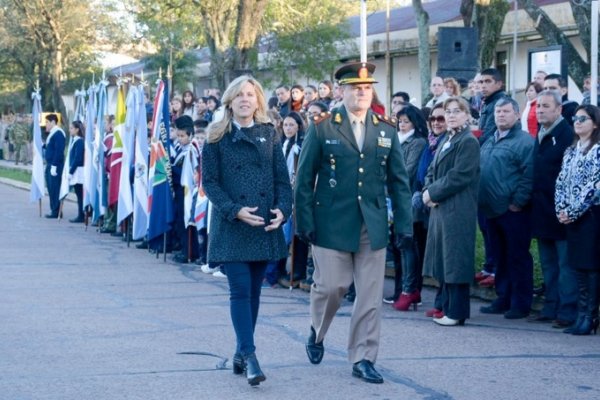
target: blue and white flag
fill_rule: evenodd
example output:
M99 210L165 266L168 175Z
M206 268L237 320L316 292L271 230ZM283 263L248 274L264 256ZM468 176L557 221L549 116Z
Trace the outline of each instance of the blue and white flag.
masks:
M96 160L94 156L95 124L96 114L96 103L97 85L91 85L88 89L88 99L85 117L85 131L84 154L84 175L83 192L84 196L83 203L84 207L89 206L94 207L94 203L97 195L97 168L95 164Z
M137 94L135 107L136 111L135 138L134 163L133 211L133 218L132 239L137 240L145 237L147 231L149 219L148 198L148 172L149 152L147 119L146 112L144 90L144 86L140 85L137 89Z
M30 201L34 202L41 199L44 195L45 191L45 187L44 170L42 150L42 136L40 124L41 112L41 96L38 90L32 94L33 106L32 105L33 122L33 133L32 166L32 174L30 196Z
M110 83L105 79L99 82L98 89L97 115L96 122L96 128L93 153L93 157L95 170L97 176L96 181L97 188L93 203L93 222L97 223L99 218L104 215L107 207L107 188L105 184L105 176L106 174L104 166L105 162L104 154L106 149L104 145L105 129L105 121L108 111L108 100L106 87Z

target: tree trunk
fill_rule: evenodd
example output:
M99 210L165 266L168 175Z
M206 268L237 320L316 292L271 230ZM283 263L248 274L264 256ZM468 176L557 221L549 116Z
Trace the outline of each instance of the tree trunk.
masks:
M501 32L504 19L510 8L510 4L504 0L491 0L489 6L476 5L478 10L477 14L481 19L477 21L480 39L479 44L479 64L481 69L490 68L494 63L496 48Z
M421 0L412 0L416 20L418 29L419 44L418 55L418 60L420 72L421 88L421 99L425 99L428 95L429 91L429 86L431 79L431 59L429 41L429 15L423 8Z
M62 122L63 126L67 126L69 122L64 102L61 95L62 77L63 72L62 49L60 45L53 51L51 66L52 75L52 93L51 91L52 99L53 111L62 114Z
M553 23L545 12L532 0L518 0L519 6L526 11L526 12L533 21L540 21L536 25L536 29L548 45L561 45L564 56L568 63L568 73L581 90L585 75L590 71L590 64L585 62L573 45L563 32ZM582 33L582 27L578 26L578 27ZM589 49L589 45L586 47Z
M255 46L258 34L268 1L264 0L240 0L238 7L237 24L234 43L235 48L234 51L233 72L246 70L250 68L249 56L250 52Z
M463 23L465 27L470 27L472 24L473 20L474 0L461 0L460 12L463 18Z

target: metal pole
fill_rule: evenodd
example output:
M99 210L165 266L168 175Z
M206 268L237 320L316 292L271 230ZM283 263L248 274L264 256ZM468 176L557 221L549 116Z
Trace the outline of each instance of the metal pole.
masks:
M387 79L386 97L386 101L387 109L391 111L392 80L393 74L391 68L390 45L390 0L386 0L386 49L385 60Z
M360 27L360 37L361 35L360 44L360 56L361 62L367 62L367 22L366 17L367 9L366 0L361 0L361 4Z
M513 0L514 5L514 9L513 11L514 15L514 19L513 21L514 25L513 34L513 50L511 66L511 95L514 99L516 95L516 73L517 51L517 43L518 21L518 4L517 0Z
M590 100L592 105L598 105L598 33L599 13L598 0L592 0L591 5L591 61L590 59L591 67L591 77Z

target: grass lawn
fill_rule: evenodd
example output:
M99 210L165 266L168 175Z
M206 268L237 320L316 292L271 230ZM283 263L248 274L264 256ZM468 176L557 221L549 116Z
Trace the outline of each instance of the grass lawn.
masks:
M28 171L14 168L10 168L0 167L0 177L14 180L26 183L31 183L31 173Z

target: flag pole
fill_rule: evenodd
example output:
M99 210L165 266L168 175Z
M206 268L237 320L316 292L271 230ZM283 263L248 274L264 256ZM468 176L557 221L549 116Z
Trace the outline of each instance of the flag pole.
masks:
M361 0L360 28L360 54L361 62L366 62L367 60L367 7L366 0Z
M64 197L60 202L59 210L57 218L58 222L60 222L62 218L63 213Z
M191 225L189 225L187 229L188 231L188 242L187 257L188 263L191 263L191 252L192 252L191 248L192 232Z
M39 209L39 216L41 219L42 215L42 202L41 197L38 201Z
M167 243L167 237L166 233L167 232L163 233L163 258L164 256L163 261L166 262L167 248L166 249Z

